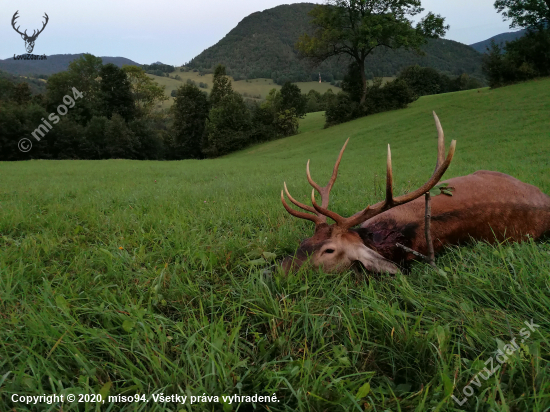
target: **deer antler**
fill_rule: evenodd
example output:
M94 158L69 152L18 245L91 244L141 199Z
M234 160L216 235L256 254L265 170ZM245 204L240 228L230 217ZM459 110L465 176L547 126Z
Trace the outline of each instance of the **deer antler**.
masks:
M16 19L20 16L17 16L18 12L17 10L16 12L12 18L12 26L16 32L30 40L35 40L38 35L43 31L49 21L49 17L46 12L44 18L45 18L45 22L43 22L43 27L37 32L33 29L33 34L30 36L27 35L27 30L23 33L18 30L20 26L16 27L15 28Z
M284 192L293 204L307 211L316 214L314 215L294 210L287 205L284 196L283 191L281 191L281 200L286 210L293 216L313 221L317 225L322 223L326 223L326 215L318 211L312 207L304 204L296 200L290 195L285 182L284 185ZM317 184L311 177L309 169L309 159L306 166L307 178L310 184L321 194L322 204L322 208L327 208L329 203L329 195L337 177L338 170L341 159L349 140L349 137L344 144L340 152L334 167L332 175L326 186L322 187Z
M33 36L31 37L37 37L44 29L48 23L49 21L49 17L46 12L44 17L43 15L43 18L45 18L45 22L43 22L43 26L35 35L34 32L33 30Z
M412 201L426 193L437 184L449 166L453 158L456 146L456 141L452 140L447 157L445 160L444 137L444 133L437 115L433 113L438 133L438 153L435 171L427 182L415 191L395 198L393 196L393 178L390 146L388 145L387 167L386 190L386 199L372 206L370 206L348 218L345 218L327 209L328 205L328 192L325 203L324 192L328 190L329 193L336 176L337 165L329 184L324 188L320 188L310 179L308 170L308 179L314 188L318 190L322 196L322 205L320 206L316 203L313 189L311 198L313 207L318 216L323 215L334 220L339 228L345 230L357 225L383 212L392 208ZM301 212L295 212L302 215L292 214L303 219L303 215L312 216ZM310 207L293 202L304 209L310 211ZM344 145L337 163L338 166L343 150L346 145Z
M18 11L15 12L12 18L12 26L16 32L23 36L23 35L26 36L26 30L25 33L22 33L18 30L20 26L16 27L15 28L16 20L19 16L17 16L18 12Z

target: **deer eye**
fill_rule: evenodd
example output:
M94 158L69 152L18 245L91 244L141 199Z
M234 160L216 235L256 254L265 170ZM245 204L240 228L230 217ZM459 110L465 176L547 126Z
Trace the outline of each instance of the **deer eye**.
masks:
M335 250L333 249L327 248L329 249L325 249L323 253L323 254L328 253L326 254L331 254L335 252Z

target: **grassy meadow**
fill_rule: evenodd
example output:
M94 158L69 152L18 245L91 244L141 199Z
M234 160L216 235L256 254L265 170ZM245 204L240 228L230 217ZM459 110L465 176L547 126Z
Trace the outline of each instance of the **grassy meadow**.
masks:
M288 215L279 201L284 180L295 198L307 203L311 190L305 175L306 160L311 159L311 176L324 185L344 140L351 137L332 196L331 210L347 216L384 197L386 144L391 143L396 196L419 186L432 174L436 156L436 132L431 112L435 109L441 120L447 140L457 139L457 152L445 178L485 169L508 173L550 194L550 78L494 90L484 89L423 97L406 109L382 113L323 130L323 113L312 113L302 121L301 134L252 147L217 160L160 162L118 160L96 161L31 161L0 164L0 410L65 411L402 411L548 411L550 407L550 245L546 240L492 246L481 243L450 249L436 259L445 276L422 263L415 264L411 273L377 280L350 272L338 275L306 270L286 277L272 266L274 260L294 251L300 240L313 234L312 224ZM54 394L146 395L150 402L47 405L12 404L10 396ZM487 381L481 379L479 387L472 380L499 348L518 337L527 320L540 325ZM220 403L156 403L149 397L159 395L220 396ZM261 405L246 403L222 404L221 395L276 395L277 401ZM450 398L464 399L463 388L469 384L474 392L461 407Z
M191 71L185 72L180 72L179 69L174 72L170 73L170 77L162 77L148 74L148 76L161 85L166 86L165 93L170 99L162 103L161 108L169 108L173 103L173 99L170 95L171 91L176 89L186 83L187 79L191 79L198 84L201 82L208 84L208 88L203 90L210 94L213 82L213 74L198 75L200 73ZM253 98L260 96L260 99L265 99L270 90L274 88L278 90L282 87L274 83L272 79L256 79L235 81L229 76L234 90L241 94L247 93L249 97ZM342 89L332 86L326 82L321 83L313 81L311 82L298 82L294 84L299 86L303 93L307 93L312 89L324 94L330 88L335 94ZM174 78L178 74L182 80L177 80Z
M159 108L168 108L172 106L174 98L171 95L171 91L177 89L181 86L186 83L187 79L191 79L198 84L202 82L209 86L205 89L200 89L210 93L213 82L213 74L198 75L200 73L191 71L185 72L180 72L179 69L174 72L169 74L171 77L162 77L150 74L147 75L160 85L166 86L165 93L170 99L161 104ZM233 90L241 94L246 94L251 98L256 98L259 96L261 100L265 99L270 90L274 88L278 90L282 87L274 83L272 79L259 78L257 79L235 81L231 76L228 76L232 82ZM302 93L307 93L311 90L315 90L322 94L331 88L334 93L338 93L341 89L326 82L310 81L312 82L296 82L295 84L301 89ZM384 82L394 79L391 77L383 77ZM182 80L177 80L174 78L178 74Z

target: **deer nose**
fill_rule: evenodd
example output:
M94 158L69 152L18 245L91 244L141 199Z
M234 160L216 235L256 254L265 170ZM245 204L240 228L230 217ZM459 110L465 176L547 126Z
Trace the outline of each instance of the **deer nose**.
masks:
M299 251L293 256L289 256L285 257L281 263L281 267L286 274L297 271L308 258L307 255Z
M290 256L286 256L288 257L284 258L282 262L281 261L281 266L283 270L286 274L288 274L292 268L294 258Z

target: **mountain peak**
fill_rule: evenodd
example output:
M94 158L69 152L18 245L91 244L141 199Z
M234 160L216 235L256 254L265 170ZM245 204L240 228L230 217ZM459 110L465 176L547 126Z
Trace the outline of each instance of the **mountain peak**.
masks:
M260 12L256 12L246 17L221 40L192 59L187 65L202 72L210 72L219 64L225 65L228 73L236 79L270 78L279 84L289 81L293 82L318 80L320 71L324 81L341 80L347 72L349 59L344 57L329 59L316 67L305 60L300 60L294 46L303 33L311 34L310 18L308 14L316 5L312 3L298 3L289 5L282 5ZM426 56L420 56L403 50L393 51L378 50L366 60L368 76L389 77L397 75L403 68L413 64L432 67L448 74L454 75L465 73L478 78L482 78L481 65L481 55L467 45L444 39L430 40L424 48Z

